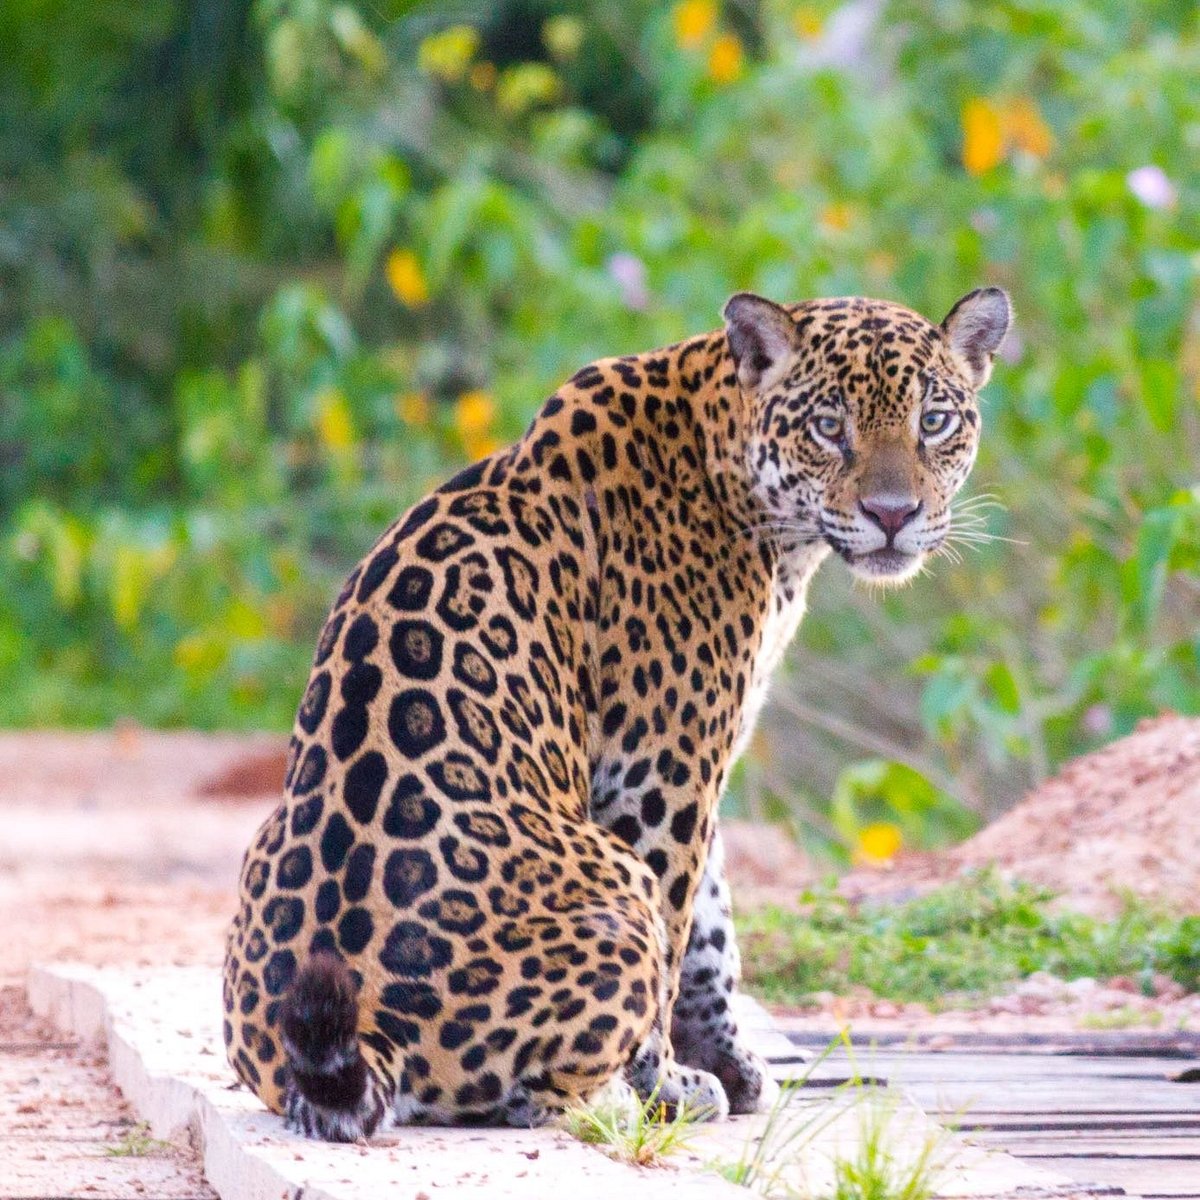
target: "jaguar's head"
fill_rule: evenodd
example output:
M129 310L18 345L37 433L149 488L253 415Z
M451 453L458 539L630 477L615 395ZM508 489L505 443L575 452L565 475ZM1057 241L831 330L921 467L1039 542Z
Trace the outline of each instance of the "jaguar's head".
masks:
M1006 293L987 287L962 297L939 326L903 307L888 302L858 298L814 301L785 307L749 293L736 294L725 306L726 331L750 425L746 451L751 493L761 512L763 526L802 543L827 542L858 576L877 582L900 582L916 574L925 558L942 545L951 527L950 503L969 475L981 433L977 394L989 377L994 355L1009 328L1012 310Z

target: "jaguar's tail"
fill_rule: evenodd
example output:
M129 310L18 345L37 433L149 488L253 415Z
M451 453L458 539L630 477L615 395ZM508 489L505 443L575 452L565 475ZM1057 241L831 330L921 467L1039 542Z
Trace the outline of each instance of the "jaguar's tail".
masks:
M286 1112L290 1122L307 1134L337 1141L349 1141L372 1133L382 1112L371 1091L369 1070L362 1054L358 1036L358 987L347 965L335 955L323 953L312 956L298 973L281 1006L280 1035L292 1077Z

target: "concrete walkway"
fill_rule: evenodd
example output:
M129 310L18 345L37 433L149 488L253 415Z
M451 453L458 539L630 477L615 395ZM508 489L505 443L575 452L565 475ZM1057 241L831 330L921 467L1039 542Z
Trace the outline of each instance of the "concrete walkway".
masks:
M112 1076L137 1116L147 1121L155 1138L190 1137L199 1152L208 1181L223 1200L278 1200L282 1196L319 1200L435 1200L438 1195L531 1200L604 1200L635 1192L641 1198L694 1196L699 1200L744 1200L748 1193L712 1171L713 1163L728 1165L753 1158L767 1118L756 1117L700 1127L690 1148L653 1170L615 1161L558 1129L510 1130L403 1128L377 1137L368 1145L339 1146L308 1141L292 1135L235 1081L225 1062L219 1034L218 975L212 968L103 969L55 966L31 971L28 996L34 1012L70 1036L106 1047ZM785 1152L768 1152L766 1175L775 1173L798 1195L825 1196L832 1191L835 1159L855 1159L872 1130L884 1139L899 1168L931 1146L938 1164L938 1198L1061 1197L1084 1195L1064 1177L967 1144L946 1133L913 1106L893 1096L875 1093L855 1096L834 1087L827 1071L822 1086L804 1087L781 1118L795 1136ZM798 1071L789 1043L770 1031L763 1011L750 1004L745 1014L764 1050L794 1061L779 1068L784 1076Z

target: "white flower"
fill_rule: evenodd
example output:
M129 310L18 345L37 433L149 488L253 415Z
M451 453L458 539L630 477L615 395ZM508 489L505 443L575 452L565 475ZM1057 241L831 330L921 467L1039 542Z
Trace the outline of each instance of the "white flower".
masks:
M617 284L621 292L622 301L628 309L641 311L647 307L649 300L645 263L632 253L620 252L613 255L607 260L606 267L609 275Z
M1178 196L1175 185L1162 169L1155 165L1145 165L1128 173L1126 181L1131 193L1146 207L1154 209L1167 209L1175 206Z

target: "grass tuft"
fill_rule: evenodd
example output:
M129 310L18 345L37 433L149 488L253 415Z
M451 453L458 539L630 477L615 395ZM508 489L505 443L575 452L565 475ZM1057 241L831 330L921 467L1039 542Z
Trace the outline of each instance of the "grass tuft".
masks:
M945 1166L945 1151L952 1135L946 1129L935 1129L927 1132L915 1153L898 1151L901 1141L892 1127L897 1110L894 1103L877 1101L863 1106L859 1141L852 1155L835 1157L833 1161L834 1193L830 1200L931 1200Z
M806 1069L805 1074L782 1090L760 1133L747 1141L739 1160L709 1163L709 1169L766 1200L930 1200L951 1155L952 1132L945 1128L923 1126L918 1135L921 1140L914 1149L912 1128L895 1128L901 1108L896 1097L862 1081L849 1038L844 1031ZM841 1045L846 1049L854 1074L839 1089L837 1101L828 1096L820 1103L796 1105L796 1093L818 1064ZM851 1149L830 1153L822 1146L828 1135L842 1141L830 1128L842 1122L847 1113L859 1113L859 1127ZM830 1181L815 1190L811 1184L814 1175Z
M155 1138L149 1133L149 1124L143 1121L131 1126L117 1143L105 1148L105 1155L112 1157L148 1157L169 1153L173 1148L170 1142Z
M793 1107L797 1093L807 1082L814 1070L839 1046L844 1046L853 1061L853 1048L844 1029L822 1052L806 1065L803 1074L787 1081L782 1085L761 1132L747 1140L737 1161L713 1161L708 1167L732 1183L768 1197L789 1195L789 1186L785 1181L786 1174L806 1148L837 1116L837 1108L828 1104ZM859 1081L854 1077L847 1086L855 1086Z
M656 1166L669 1155L688 1148L697 1126L710 1118L711 1112L707 1107L682 1105L672 1113L659 1099L656 1091L643 1103L630 1094L627 1098L609 1092L589 1105L570 1108L564 1113L564 1124L567 1131L582 1142L600 1147L616 1159L641 1166Z

